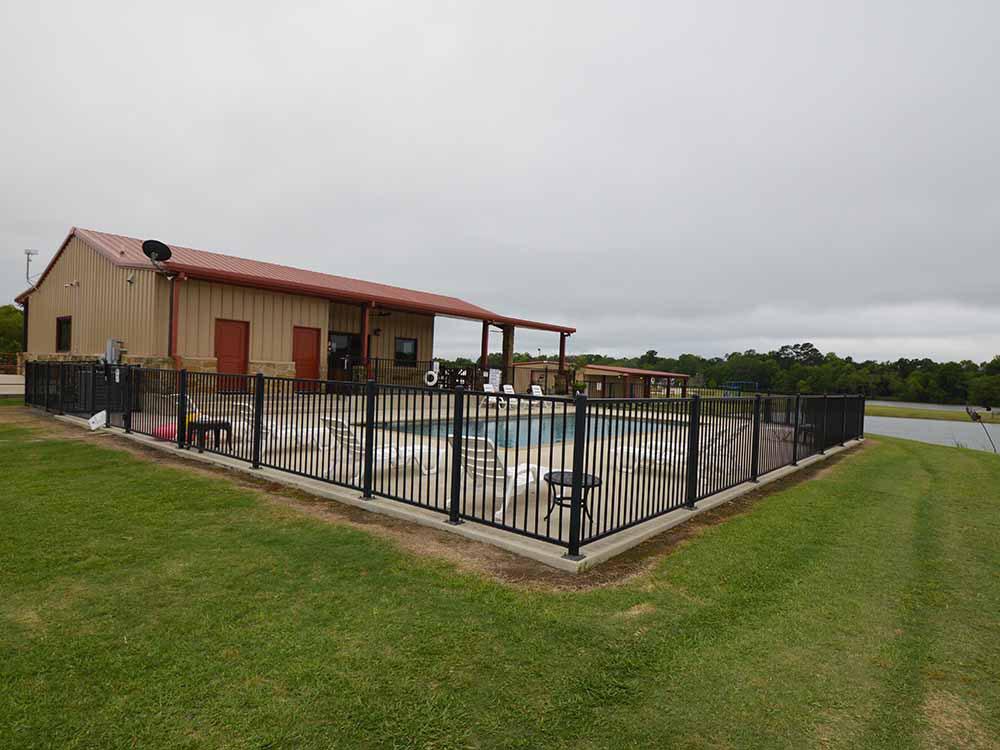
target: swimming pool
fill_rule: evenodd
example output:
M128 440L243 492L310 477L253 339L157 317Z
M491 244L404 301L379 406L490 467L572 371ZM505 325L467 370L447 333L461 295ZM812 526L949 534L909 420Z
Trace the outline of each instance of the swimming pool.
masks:
M575 434L575 418L572 413L564 415L537 415L494 419L466 420L465 435L489 438L496 446L509 448L572 441ZM666 430L674 425L687 423L628 419L622 417L590 416L587 421L590 435L598 439L606 435L610 437L641 434L655 429ZM451 420L384 423L386 428L423 436L446 438L453 430Z

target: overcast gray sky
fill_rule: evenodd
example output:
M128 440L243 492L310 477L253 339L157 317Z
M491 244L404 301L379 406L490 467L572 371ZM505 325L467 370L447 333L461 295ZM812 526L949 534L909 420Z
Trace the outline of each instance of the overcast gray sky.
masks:
M0 103L0 296L5 302L23 289L23 247L39 248L46 263L72 224L460 296L501 313L574 325L569 352L712 354L805 341L858 358L912 356L982 360L1000 352L1000 44L1000 3L892 1L478 2L42 2L0 4ZM439 320L437 355L476 355L479 325ZM518 332L517 350L556 351L557 335Z

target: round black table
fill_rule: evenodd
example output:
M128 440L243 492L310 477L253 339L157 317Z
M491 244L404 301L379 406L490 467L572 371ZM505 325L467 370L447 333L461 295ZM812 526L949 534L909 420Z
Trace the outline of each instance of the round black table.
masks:
M548 519L556 505L563 507L570 507L572 499L572 489L574 481L574 473L570 471L558 471L545 473L543 477L549 487L549 506L545 519ZM581 476L582 496L582 505L584 512L588 518L592 519L587 503L588 493L601 485L600 477L585 473Z

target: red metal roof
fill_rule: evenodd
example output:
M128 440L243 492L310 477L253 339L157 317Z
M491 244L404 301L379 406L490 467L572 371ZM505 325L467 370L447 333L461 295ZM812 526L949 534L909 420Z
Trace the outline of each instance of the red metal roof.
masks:
M613 372L619 374L649 377L665 377L687 379L691 376L687 374L652 370L640 368L589 364L584 366L587 369L593 369L601 371Z
M193 278L267 289L275 291L321 297L344 302L370 303L389 308L514 325L518 327L552 331L570 334L575 332L575 328L503 316L455 297L414 290L260 261L173 245L169 245L173 257L163 265L167 270L181 273ZM72 237L76 236L93 249L106 257L117 266L143 269L151 267L141 248L142 240L125 236L74 227L37 283L41 283ZM28 298L32 290L28 290L17 297L18 303Z

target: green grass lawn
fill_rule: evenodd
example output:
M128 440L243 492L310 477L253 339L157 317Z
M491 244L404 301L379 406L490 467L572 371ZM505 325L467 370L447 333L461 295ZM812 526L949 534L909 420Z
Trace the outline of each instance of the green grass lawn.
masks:
M764 498L750 512L709 528L641 575L621 584L586 591L558 592L509 587L399 550L385 539L304 516L227 481L163 466L89 443L46 438L36 431L0 422L0 654L0 748L668 748L865 748L998 747L1000 729L1000 459L990 454L882 438L822 476Z
M965 411L961 411L938 409L926 409L910 407L900 407L866 404L865 415L870 416L907 418L951 421L972 422ZM993 412L979 411L985 423L1000 424L1000 412L994 408Z
M16 406L24 404L24 397L20 396L0 395L0 407L9 406Z

